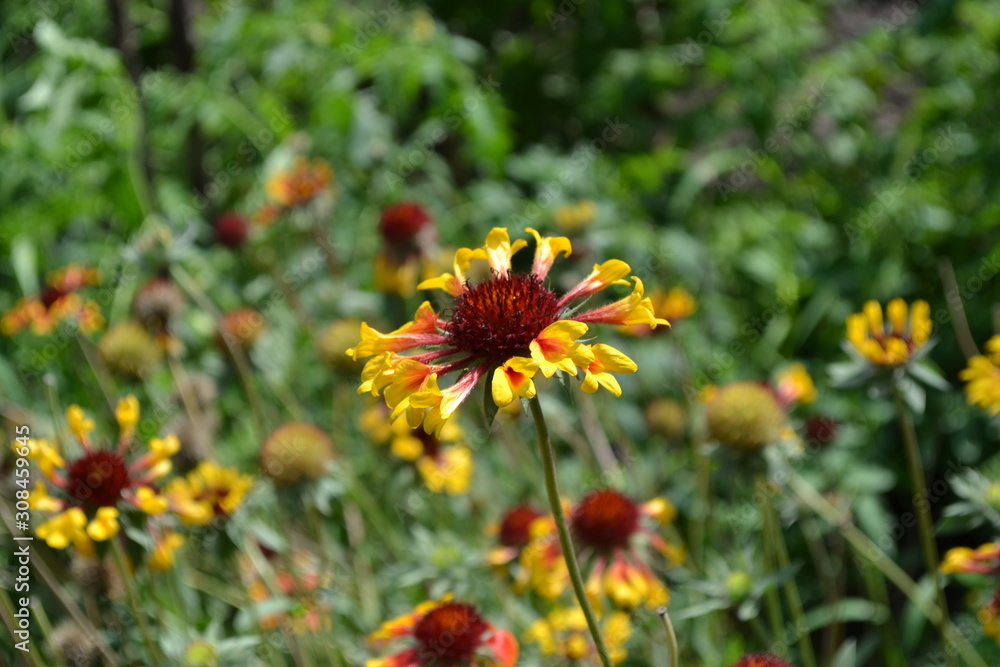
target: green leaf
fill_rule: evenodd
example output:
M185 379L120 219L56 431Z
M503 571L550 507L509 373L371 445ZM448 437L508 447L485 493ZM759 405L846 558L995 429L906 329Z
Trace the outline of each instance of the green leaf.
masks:
M908 374L930 387L943 391L950 389L950 385L937 368L927 361L915 363L908 366Z
M846 622L868 622L879 624L883 622L888 618L889 612L885 606L876 604L866 600L854 598L845 598L834 603L811 610L805 615L805 622L811 632L835 623Z
M844 642L839 649L830 664L830 667L855 667L857 664L857 648L855 640L851 639Z
M23 294L28 295L38 294L39 290L36 247L30 238L20 234L12 241L11 260L14 272Z

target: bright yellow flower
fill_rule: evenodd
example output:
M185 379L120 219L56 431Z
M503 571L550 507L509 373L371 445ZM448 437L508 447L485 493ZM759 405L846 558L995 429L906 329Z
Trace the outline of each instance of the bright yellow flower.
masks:
M167 499L162 496L157 494L153 489L147 486L141 486L136 489L136 505L144 512L151 515L160 514L166 511L169 506Z
M147 565L152 572L164 572L173 568L175 559L175 552L185 543L185 538L181 535L171 530L167 530L161 539L157 541L155 547L149 554L147 558Z
M95 541L105 541L118 534L120 527L118 522L119 512L117 508L113 507L100 507L97 511L95 517L87 526L86 531L88 536Z
M289 208L307 203L322 193L329 190L333 175L333 171L327 162L321 159L316 159L310 162L303 157L298 156L290 169L277 172L268 179L265 186L267 193L271 199L281 206Z
M49 495L44 482L38 481L28 496L29 509L49 514L60 512L65 506L64 502Z
M29 454L28 458L35 461L46 478L51 479L55 477L57 468L64 468L66 464L58 449L47 440L43 439L32 439L28 441ZM14 446L19 447L18 443L15 441Z
M418 471L430 491L437 493L445 492L451 495L460 495L468 492L471 477L474 469L471 452L466 446L452 446L442 450L437 457L423 456L416 463Z
M580 389L586 393L595 393L599 387L603 387L617 397L621 396L622 391L619 383L612 373L634 373L638 368L635 362L615 348L605 344L597 344L590 347L594 359L585 367L586 373Z
M592 201L584 200L575 204L562 206L556 209L554 216L555 225L561 230L568 233L575 233L590 225L595 219L597 210L595 205Z
M958 547L950 549L946 554L939 568L941 572L946 574L965 573L992 574L1000 574L1000 543L987 543L974 550L966 547Z
M847 320L847 339L862 356L875 365L892 366L905 364L925 345L932 331L929 306L926 301L916 300L908 311L905 301L897 298L888 304L885 319L879 302L873 301L866 302L861 313L852 314Z
M211 461L203 461L185 477L173 479L164 491L172 509L184 523L191 525L208 525L216 516L231 517L242 503L253 484L253 478L233 468L228 468Z
M960 374L960 378L967 383L965 389L967 400L969 404L977 405L992 416L996 416L1000 411L1000 336L994 336L987 343L987 354L975 356L969 359L968 366Z
M42 295L21 299L0 318L0 333L11 337L27 327L35 336L46 336L52 333L58 325L66 321L74 322L81 332L87 336L105 326L98 304L81 296L76 291L84 286L97 284L97 271L78 265L69 265L64 269L50 273L47 279L48 286Z
M818 395L812 379L802 363L794 363L777 374L775 391L780 402L786 406L793 403L814 403Z
M580 608L557 607L544 619L538 620L529 627L524 638L526 642L538 644L542 656L556 656L573 661L598 662L598 655L589 631L585 616ZM626 645L632 634L632 626L628 614L620 611L615 611L606 616L601 622L601 633L612 661L616 664L623 662L627 656Z
M636 279L633 293L615 303L577 314L571 304L615 284L630 284L622 278L631 272L628 264L614 259L595 266L590 275L561 297L543 284L557 256L572 253L569 239L546 237L529 229L537 244L530 274L511 270L511 257L528 244L523 240L511 240L506 228L495 228L488 233L484 246L475 249L461 248L455 254L454 271L419 284L420 289L439 288L454 296L454 305L443 312L451 314L442 319L425 301L413 321L390 333L382 333L362 323L359 344L347 352L355 359L371 357L362 372L359 393L384 394L393 421L404 418L412 429L422 424L427 433L437 433L483 377L490 373L495 402L500 408L511 404L516 396L526 397L535 391L532 377L537 369L547 378L558 372L574 375L595 361L591 348L576 341L589 330L588 323L623 324L641 322L651 327L667 323L653 315L648 299L644 298L641 280ZM490 277L472 286L465 277L472 261L486 259L491 269ZM441 388L443 379L455 371L461 374L448 388ZM538 365L536 370L526 361L529 357Z

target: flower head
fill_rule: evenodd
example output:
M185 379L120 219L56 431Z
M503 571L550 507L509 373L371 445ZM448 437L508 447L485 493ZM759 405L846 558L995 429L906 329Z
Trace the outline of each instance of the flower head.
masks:
M382 243L374 263L374 272L377 288L384 293L408 297L412 295L415 291L421 272L433 271L431 257L435 244L436 233L431 217L423 207L414 202L404 201L388 207L382 211L379 227ZM430 274L422 278L431 278Z
M222 315L219 322L216 343L225 351L230 344L249 351L267 327L264 315L258 311L251 308L240 308Z
M214 223L215 238L218 243L228 248L233 249L238 248L244 244L248 235L248 224L246 218L242 215L233 211L229 211L219 216Z
M932 331L929 306L926 301L918 300L908 309L906 302L898 298L887 304L885 316L879 303L875 301L866 302L861 313L852 314L847 320L847 340L869 362L878 366L895 366L907 363L926 343Z
M517 662L519 648L516 640L509 632L495 628L481 616L476 607L453 599L448 595L440 600L422 603L413 612L387 622L369 637L376 648L396 639L410 638L413 646L386 658L368 660L365 667L475 667L488 664L493 667L513 667Z
M769 654L759 653L755 654L745 655L730 667L793 667L784 660Z
M63 269L53 272L47 277L46 286L39 295L21 299L0 318L0 332L7 336L12 336L27 328L36 336L46 336L52 333L59 324L72 321L83 334L91 334L103 328L104 320L97 302L86 299L78 292L81 288L98 284L97 270L72 263Z
M531 505L523 504L512 507L506 512L499 524L495 526L498 546L491 551L488 559L491 564L500 565L510 563L518 557L521 549L529 544L532 538L531 527L534 522L545 515Z
M110 369L124 376L144 378L150 374L162 360L163 349L141 324L133 320L125 320L110 327L101 338L98 345L102 357Z
M987 543L974 550L966 547L951 548L946 554L940 566L941 572L948 574L965 573L988 574L1000 574L1000 543Z
M319 354L322 360L336 370L349 374L359 374L363 364L352 359L346 355L346 351L355 344L361 321L350 318L336 321L327 326L320 335L317 343Z
M328 464L335 458L334 445L327 434L313 425L299 422L290 422L279 427L271 433L261 448L260 463L262 472L279 484L292 484L308 478L317 478L326 473Z
M640 504L611 488L590 492L574 507L568 508L569 522L580 561L591 563L587 586L590 596L606 596L615 607L631 610L643 604L651 610L668 603L670 593L648 564L650 547L673 564L683 561L683 553L679 548L668 543L655 529L672 521L677 512L664 497ZM532 540L521 552L520 564L530 575L529 585L541 596L554 599L562 595L570 582L553 522L550 516L545 522L537 521L531 526Z
M756 451L780 440L786 425L786 416L770 388L754 382L737 382L718 388L708 403L706 414L709 432L712 438L723 444L745 451Z
M434 311L428 301L421 305L414 320L393 332L383 334L362 323L360 343L348 352L354 359L372 357L365 367L359 392L384 393L394 420L405 417L412 429L422 424L428 432L440 430L481 379L492 372L493 401L500 407L509 404L515 396L534 395L533 377L539 372L547 378L559 372L575 375L583 369L584 391L596 391L601 385L616 394L621 392L611 373L633 373L636 364L610 346L595 347L579 342L592 324L643 324L651 328L669 323L654 316L639 279L634 277L633 293L613 303L580 313L569 309L573 301L591 296L613 284L629 284L622 279L631 271L626 263L614 259L597 266L582 282L561 297L544 284L555 257L572 252L568 239L544 237L529 229L537 242L531 273L512 272L511 257L528 244L524 239L511 240L505 228L493 228L481 249L460 248L455 255L454 272L421 283L420 289L440 288L455 298L446 318ZM472 261L488 260L491 276L472 286L464 277ZM439 383L451 373L462 373L447 389Z
M584 200L574 204L570 204L559 207L555 212L554 218L555 226L562 231L566 233L573 234L578 232L592 224L596 216L597 210L596 206L592 201Z
M974 404L985 410L993 417L1000 413L1000 336L994 336L986 344L987 354L975 356L969 359L967 368L961 372L960 378L966 382L965 391L969 404Z
M170 459L180 446L172 435L164 439L153 438L149 444L149 451L130 463L125 456L134 444L135 425L139 418L138 403L133 395L120 400L116 412L121 434L115 449L100 449L93 446L89 434L95 425L77 405L67 409L67 422L83 449L83 454L67 463L54 446L45 441L31 441L28 456L36 462L50 484L60 491L57 495L50 495L46 483L39 480L29 496L29 504L32 510L53 516L37 526L37 534L52 548L63 549L72 544L85 554L93 552L91 542L108 540L119 532L120 509L131 506L149 515L159 514L167 509L167 502L156 489L157 481L170 471Z
M253 484L253 478L234 469L225 467L210 461L203 461L185 477L172 480L165 489L164 494L167 498L173 511L179 516L184 523L192 525L207 525L218 517L231 517L242 503Z
M818 395L812 379L802 363L794 363L777 373L774 392L782 406L788 406L795 403L812 403L816 401Z
M327 162L321 159L316 159L310 162L300 155L295 161L290 169L280 171L271 176L266 183L266 191L270 198L279 205L286 208L290 208L308 203L321 194L329 190L333 175L333 171Z
M578 608L557 607L546 618L537 621L530 626L524 636L525 642L538 644L542 656L556 656L567 660L575 664L579 661L598 664L599 657L582 610ZM632 625L627 613L620 611L614 611L601 621L601 633L612 661L617 665L626 659L627 653L625 646L632 634Z

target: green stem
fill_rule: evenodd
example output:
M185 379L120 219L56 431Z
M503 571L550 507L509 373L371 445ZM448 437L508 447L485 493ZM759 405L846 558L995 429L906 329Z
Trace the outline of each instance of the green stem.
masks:
M805 621L805 615L797 584L793 575L783 586L786 598L795 624L797 640L802 661L805 667L816 667L816 660ZM764 495L762 511L765 517L765 523L770 533L774 548L773 552L777 559L778 568L789 569L791 564L786 544L771 497L764 486L760 490Z
M557 529L563 554L577 600L583 612L603 667L614 667L600 631L600 627L586 593L585 586L575 555L575 550L565 518L560 498L555 471L554 454L543 413L538 397L529 399L530 407L535 424L549 504Z
M131 609L139 627L140 632L154 662L162 664L165 660L156 645L153 641L146 623L145 617L140 607L135 589L135 581L128 569L122 549L116 535L110 541L115 562L121 576Z
M915 429L898 387L894 387L894 396L899 416L901 429L906 451L909 474L915 494L919 494L922 502L914 502L915 506L926 567L932 580L935 591L937 604L942 616L942 641L947 642L946 629L950 622L947 605L939 571L940 562L935 539L933 523L927 498L927 488ZM948 654L948 664L953 666L958 664L954 656Z
M669 658L668 667L679 667L680 663L678 642L671 622L669 616L667 607L659 607L657 611L667 635L668 645L668 654Z
M5 588L0 587L0 616L8 627L11 633L11 641L13 644L13 631L17 626L16 621L14 616L15 612L14 606ZM23 652L26 659L33 667L44 667L38 656L37 650L30 650Z
M968 664L977 667L986 667L986 663L964 635L945 618L938 607L929 603L921 594L917 585L896 563L835 507L794 471L789 468L788 473L789 486L800 499L829 524L836 527L846 540L862 555L876 567L905 594L910 601L927 619L941 630L955 646Z
M782 636L784 626L777 586L770 586L765 594L766 611L771 628L772 642L779 642ZM769 515L766 511L762 511L762 531L761 542L763 547L766 570L768 574L772 574L776 571L774 555L770 537L771 532ZM754 489L767 498L766 482L759 471L755 476Z

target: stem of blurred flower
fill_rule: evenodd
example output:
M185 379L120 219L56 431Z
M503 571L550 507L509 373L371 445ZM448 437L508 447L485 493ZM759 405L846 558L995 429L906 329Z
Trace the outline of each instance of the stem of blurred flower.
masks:
M535 425L539 448L543 464L543 469L549 505L557 528L564 559L566 563L576 598L583 612L603 667L614 667L612 663L595 615L587 595L584 582L575 555L575 551L562 507L555 471L554 454L540 402L537 396L528 400Z
M40 599L37 598L31 602L31 611L40 628L42 636L46 639L46 643L50 654L56 662L56 667L65 667L65 662L52 642L53 628L43 605Z
M903 400L900 390L897 385L893 391L898 413L905 447L910 478L914 493L919 495L920 500L914 503L918 519L918 526L928 574L932 578L937 604L942 616L942 641L947 642L946 627L950 623L947 605L939 571L940 562L935 538L933 522L927 498L927 487L916 433L912 420ZM958 664L953 655L948 657L948 664L953 666Z
M794 574L783 585L783 590L795 624L796 632L796 642L799 646L800 656L805 667L816 667L816 660L806 622L801 598ZM765 535L770 534L770 541L773 547L773 554L776 558L778 569L787 570L792 566L783 534L778 515L766 486L766 480L759 480L758 491L763 494L762 509L765 526Z
M354 566L357 582L362 617L367 624L372 625L377 622L381 614L379 603L377 587L374 581L371 564L368 557L363 552L366 536L363 518L357 505L352 502L343 502L344 521L351 552L351 560Z
M906 662L901 650L902 643L892 617L889 597L884 575L875 568L862 568L862 574L866 590L870 599L877 604L883 605L887 612L885 620L878 625L881 640L880 645L886 665L890 667L905 667Z
M857 551L859 556L868 560L876 567L903 592L914 606L921 611L926 618L941 629L958 650L968 664L977 667L986 667L986 663L962 633L943 617L940 609L927 601L921 593L917 585L900 567L845 516L794 470L786 469L789 486L800 499L829 524L836 527L844 537Z
M167 354L167 363L179 396L192 425L194 433L204 433L202 420L203 414L197 399L193 393L190 378L180 362L172 354ZM214 457L214 445L210 439L206 439L210 449L205 458Z
M13 635L14 629L18 627L16 620L14 616L15 612L13 604L5 588L0 587L0 617L2 617L4 624L8 627L13 644ZM24 652L26 659L33 667L44 667L43 663L39 662L36 651L29 650Z
M115 396L117 395L117 390L111 376L99 355L95 354L93 343L78 334L76 338L80 346L85 358L90 366L96 378L102 393L109 406L113 408L116 404Z
M696 495L689 537L692 561L700 569L704 569L703 552L706 523L710 515L709 508L710 486L711 478L710 459L702 450L703 438L696 436L692 438L691 449L696 471Z
M117 535L109 540L115 562L123 583L132 612L144 641L150 653L150 658L156 663L162 663L166 660L150 635L143 611L140 607L135 587L135 580L126 563L123 552Z
M222 339L231 355L248 398L254 420L258 438L263 438L266 432L264 427L265 421L259 397L253 384L251 374L244 351L237 345L232 344L224 335ZM217 324L221 321L221 314L197 283L181 266L175 264L170 267L170 272L180 287L186 291L199 306L212 316Z
M946 303L950 314L953 329L960 348L967 359L980 354L969 326L953 266L949 257L943 257L939 263L939 272L943 284L944 292L946 296L956 295L958 299L946 298Z
M776 571L776 566L771 534L769 513L763 509L763 504L769 503L768 499L767 483L761 471L754 474L754 492L761 494L763 498L761 512L762 523L761 536L766 573L772 576ZM784 624L776 582L768 588L765 594L765 600L767 613L772 635L772 642L776 643L780 641L783 633Z
M662 606L657 611L665 630L667 636L668 652L669 661L668 662L668 667L679 667L680 663L679 648L675 632L669 616L667 606Z

